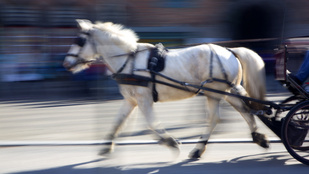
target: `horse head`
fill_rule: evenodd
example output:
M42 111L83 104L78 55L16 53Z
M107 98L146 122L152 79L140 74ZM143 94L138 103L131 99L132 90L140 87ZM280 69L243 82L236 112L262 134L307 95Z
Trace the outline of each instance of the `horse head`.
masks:
M89 63L91 63L94 59L95 52L93 49L93 42L91 38L93 25L90 21L86 20L79 20L79 19L75 21L77 21L80 32L74 42L71 46L64 60L63 65L66 69L75 73L87 68L88 68Z
M103 57L106 62L111 62L107 59L117 55L122 54L129 53L136 50L138 37L136 35L133 31L129 29L125 29L122 25L116 24L109 22L102 23L98 22L94 24L88 20L76 19L77 23L80 30L80 32L74 43L73 43L68 52L63 63L63 66L70 71L74 72L72 73L78 72L88 67L90 63L97 61L98 57Z

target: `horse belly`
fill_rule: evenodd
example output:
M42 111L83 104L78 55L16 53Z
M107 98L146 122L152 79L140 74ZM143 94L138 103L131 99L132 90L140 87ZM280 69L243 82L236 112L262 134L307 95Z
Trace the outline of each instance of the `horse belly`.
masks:
M162 85L158 85L157 88L158 93L159 95L158 97L160 102L174 101L179 100L180 100L192 97L197 95L193 92L187 92L187 91L174 88Z

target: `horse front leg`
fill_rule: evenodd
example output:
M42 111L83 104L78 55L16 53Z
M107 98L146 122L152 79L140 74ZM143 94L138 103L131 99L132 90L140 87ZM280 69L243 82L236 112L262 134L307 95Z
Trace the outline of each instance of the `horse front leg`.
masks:
M108 141L107 146L108 147L103 148L99 153L99 155L104 155L112 152L114 148L114 139L117 137L120 130L122 126L128 117L136 106L136 104L125 99L122 105L116 118L116 121L114 126L110 134L107 135L106 140Z
M155 139L158 139L159 140L159 144L165 145L167 146L178 154L179 152L179 142L175 140L172 136L171 137L156 119L155 116L153 109L153 104L152 97L145 97L145 95L142 99L138 100L138 106L140 109L140 110L145 117L148 126L150 130L154 133L155 137Z
M189 158L193 159L197 159L200 158L206 149L206 146L211 135L216 125L219 120L219 102L220 100L213 98L209 97L208 99L208 103L206 107L208 106L209 112L209 116L208 121L209 125L206 127L206 131L205 132L200 138L197 144L194 149L190 152L189 157Z

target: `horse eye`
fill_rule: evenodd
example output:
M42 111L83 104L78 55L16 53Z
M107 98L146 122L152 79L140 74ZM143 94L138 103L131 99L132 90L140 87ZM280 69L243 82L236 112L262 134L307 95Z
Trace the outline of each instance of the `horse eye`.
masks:
M83 47L84 46L86 42L86 38L82 37L77 37L74 42L75 44L81 47Z

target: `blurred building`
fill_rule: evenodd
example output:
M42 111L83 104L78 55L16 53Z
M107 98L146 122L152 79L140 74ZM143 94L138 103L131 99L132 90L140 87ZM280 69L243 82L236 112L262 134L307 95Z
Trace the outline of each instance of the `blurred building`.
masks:
M215 1L211 0L86 0L0 0L0 66L8 68L1 69L2 79L6 81L25 80L35 80L55 78L65 78L66 74L61 65L64 56L77 33L75 18L85 18L94 21L109 21L126 25L136 31L143 42L161 42L167 46L175 46L185 44L229 40L272 38L278 38L269 44L274 48L286 37L305 36L309 34L309 14L307 10L309 1L303 0L222 0ZM252 46L256 49L264 49L270 45L262 43ZM26 77L21 76L26 73Z

